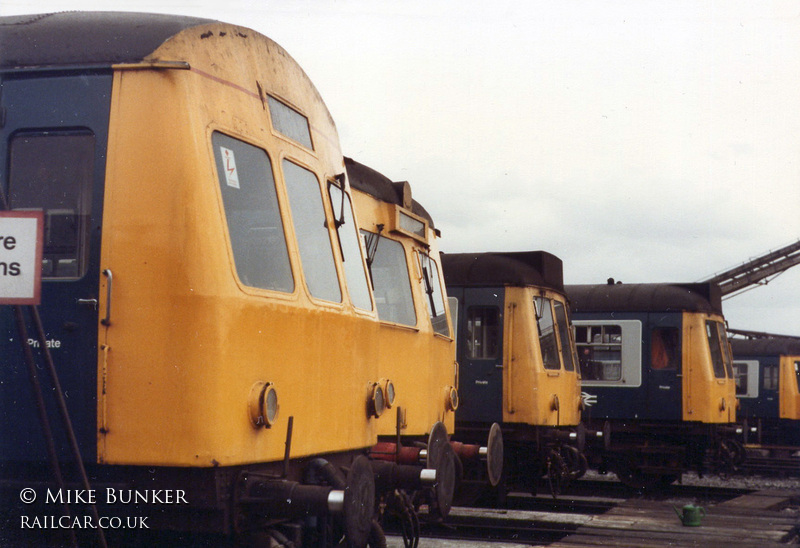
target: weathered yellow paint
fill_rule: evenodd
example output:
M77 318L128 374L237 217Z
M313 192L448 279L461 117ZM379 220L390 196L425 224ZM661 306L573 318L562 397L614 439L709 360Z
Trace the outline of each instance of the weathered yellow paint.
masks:
M562 346L568 344L577 370L567 371L562 362L559 370L544 369L533 300L535 295L561 302L567 308L565 297L554 291L530 287L506 287L505 289L504 350L503 375L504 397L503 422L543 426L574 426L580 423L580 385L573 341L561 341L556 331L560 360Z
M438 240L433 229L428 228L427 239L430 245L427 249L418 239L402 233L388 230L396 224L396 205L380 201L366 193L354 190L352 194L359 227L376 234L378 223L388 228L380 234L403 245L410 278L417 323L414 327L400 325L388 322L381 322L379 342L379 350L376 355L377 366L381 377L392 380L396 389L396 401L393 408L388 410L377 420L379 436L396 435L397 407L402 408L405 419L401 433L408 436L427 435L437 421L443 422L451 434L454 428L454 413L445 407L445 389L456 384L455 342L453 338L434 333L425 301L426 297L418 265L417 252L426 251L438 262L439 255ZM440 285L445 292L441 266L439 262ZM452 320L447 309L449 332L453 333Z
M344 170L336 129L325 106L303 72L279 46L249 30L219 23L187 30L162 45L147 61L186 61L190 70L120 69L114 75L107 164L101 268L113 271L111 325L99 326L102 349L98 356L98 421L105 426L98 434L98 459L104 463L177 466L229 465L282 459L289 415L294 417L293 457L367 447L377 441L377 423L366 415L366 403L370 385L382 376L376 361L380 328L375 313L353 310L348 300L339 257L336 265L345 297L343 304L313 302L304 289L298 254L290 225L285 228L295 282L295 292L286 294L245 287L238 281L232 258L211 144L211 132L217 130L262 148L270 155L284 221L289 217L279 167L286 156L316 172L321 184ZM267 92L292 105L309 118L315 150L311 152L272 131L265 102ZM258 381L275 383L281 411L273 428L255 428L251 422L246 401L253 385ZM101 276L100 311L106 310L106 279Z
M800 362L800 356L780 356L779 367L779 385L780 419L800 420L800 392L798 385L797 373L795 371L795 364Z
M717 322L725 322L721 316L712 314L684 312L683 317L682 344L683 349L682 358L683 420L706 423L728 423L735 422L736 407L735 380L729 377L717 378L714 373L706 332L705 321L709 320Z

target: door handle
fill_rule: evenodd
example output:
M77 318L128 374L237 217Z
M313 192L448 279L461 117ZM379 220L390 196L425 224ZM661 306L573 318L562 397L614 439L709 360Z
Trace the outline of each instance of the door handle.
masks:
M77 304L80 306L90 307L94 310L97 310L98 304L98 300L94 298L91 298L87 299L77 299Z
M106 326L110 326L111 322L110 318L111 312L112 284L113 280L112 272L108 269L103 270L103 274L108 278L107 283L106 310L105 318L101 320L101 323Z

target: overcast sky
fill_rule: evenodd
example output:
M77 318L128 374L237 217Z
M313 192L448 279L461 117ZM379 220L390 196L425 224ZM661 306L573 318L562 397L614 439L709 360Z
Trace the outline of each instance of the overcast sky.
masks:
M294 57L314 81L337 123L344 153L396 180L406 180L441 230L443 251L547 250L563 259L566 283L604 283L609 276L624 282L695 282L800 238L800 1L512 1L434 0L379 2L367 0L284 1L0 0L0 15L83 9L105 9L197 15L243 25L270 36ZM799 265L767 284L723 302L725 314L732 328L800 335L800 269Z

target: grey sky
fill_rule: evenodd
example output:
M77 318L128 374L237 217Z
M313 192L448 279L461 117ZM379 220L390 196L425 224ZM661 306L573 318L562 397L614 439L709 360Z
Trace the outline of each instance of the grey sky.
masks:
M277 2L265 1L25 1L1 0L0 15L78 9L121 9L204 16L250 27L276 40L300 63L318 87L337 124L344 153L398 180L409 180L416 198L429 210L442 233L444 252L545 249L564 260L566 283L603 283L609 276L625 282L696 281L800 238L800 1L745 2L459 1L370 2L366 0ZM724 310L731 327L800 335L800 266L767 285L725 301Z

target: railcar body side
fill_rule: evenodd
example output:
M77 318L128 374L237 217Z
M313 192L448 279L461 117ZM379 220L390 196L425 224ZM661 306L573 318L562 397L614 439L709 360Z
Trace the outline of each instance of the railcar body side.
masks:
M352 545L364 545L374 529L376 471L366 455L382 431L375 412L383 395L380 353L398 350L395 342L386 343L373 298L334 121L309 78L279 45L249 29L208 20L158 15L74 12L0 19L0 118L3 192L12 209L37 209L46 212L41 316L46 338L36 338L33 315L27 319L30 338L21 342L10 306L0 309L0 402L1 473L4 488L25 481L44 486L48 461L22 349L29 347L38 358L47 347L53 358L83 461L96 485L181 490L188 504L155 509L152 525L242 534L280 525L295 541L324 545L338 542L343 530ZM442 394L435 404L416 398L408 415L415 433L439 419L450 423ZM452 358L423 381L454 386ZM71 459L63 429L55 428L56 462ZM432 359L443 360L452 342L444 333ZM420 482L421 464L409 472ZM45 415L58 416L48 402Z
M721 432L727 432L736 419L736 401L729 348L727 344L718 287L706 284L609 284L603 285L567 285L567 292L573 307L573 321L582 376L582 387L585 404L584 421L590 430L604 433L603 444L595 444L594 461L601 468L610 468L631 484L641 486L657 480L673 481L687 468L703 469L708 452L720 457ZM738 455L738 448L727 448Z
M574 344L569 325L569 307L563 289L561 260L544 252L443 254L443 262L448 293L458 299L458 357L460 368L461 405L456 413L456 433L482 432L495 421L503 427L506 479L508 484L534 489L540 477L547 476L553 488L557 489L573 474L579 473L581 456L573 442L581 415L580 383ZM564 458L577 465L570 470Z
M800 446L800 338L776 337L753 339L730 338L733 355L733 361L740 407L739 415L743 428L745 443L778 446Z

